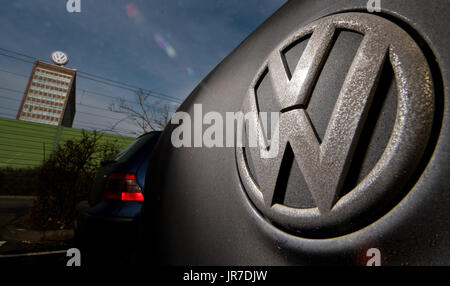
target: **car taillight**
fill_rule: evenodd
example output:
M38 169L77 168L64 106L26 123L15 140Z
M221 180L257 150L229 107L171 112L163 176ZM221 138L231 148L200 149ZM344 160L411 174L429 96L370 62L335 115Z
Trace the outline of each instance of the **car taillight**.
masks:
M141 189L137 182L135 174L127 173L111 173L108 178L105 188L104 193L104 198L106 199L126 201L144 201L144 197Z

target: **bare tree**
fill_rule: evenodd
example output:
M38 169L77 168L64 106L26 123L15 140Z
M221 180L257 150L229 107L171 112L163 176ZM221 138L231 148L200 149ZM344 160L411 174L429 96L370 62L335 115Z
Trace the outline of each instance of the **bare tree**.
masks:
M130 122L139 128L139 133L141 134L156 130L163 130L170 120L171 116L175 110L174 106L166 102L156 101L149 103L149 99L152 95L141 90L140 90L135 93L136 104L131 104L124 99L120 99L116 102L109 105L108 110L126 115L123 119L119 120L112 126L111 130L114 131L119 124L124 121Z

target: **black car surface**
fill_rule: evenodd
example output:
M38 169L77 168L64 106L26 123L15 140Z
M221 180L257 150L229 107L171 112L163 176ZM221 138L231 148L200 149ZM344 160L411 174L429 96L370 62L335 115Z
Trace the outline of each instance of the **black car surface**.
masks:
M146 188L148 194L142 212L144 233L142 246L147 248L141 262L150 257L159 265L370 265L373 253L378 253L378 265L449 265L450 259L449 127L450 104L447 97L450 77L448 0L427 1L411 0L381 1L380 11L370 11L367 5L374 1L348 0L332 1L320 0L288 1L288 2L258 28L210 73L192 92L179 109L195 119L195 106L202 104L202 113L219 112L224 119L227 112L270 111L280 112L282 146L276 160L264 159L247 147L177 148L171 143L171 134L180 125L172 124L166 127L150 160ZM322 190L329 187L335 166L342 161L339 156L346 158L338 181L332 181L340 190L327 193ZM324 159L314 155L325 145ZM359 105L361 98L367 95L374 99ZM356 110L367 103L367 108L354 116ZM422 104L410 104L423 98ZM345 143L352 147L341 151ZM362 123L356 128L354 122Z

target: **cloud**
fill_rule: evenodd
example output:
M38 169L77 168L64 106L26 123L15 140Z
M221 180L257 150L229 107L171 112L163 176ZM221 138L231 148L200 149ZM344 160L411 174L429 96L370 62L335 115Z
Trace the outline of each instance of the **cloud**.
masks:
M2 40L0 48L5 48L31 55L47 61L52 51L59 50L67 52L70 58L69 67L163 93L184 100L194 88L211 70L261 23L285 2L277 0L219 1L206 1L190 0L176 1L154 0L115 1L103 0L82 0L82 13L67 13L64 1L53 1L37 0L31 1L18 0L14 1L2 1L2 8L0 12L0 36ZM133 92L87 80L79 77L77 83L79 90L77 97L98 107L103 107L112 102L111 98L91 94L88 101L87 97L82 95L81 89L91 90L96 92L118 97L133 98ZM8 60L0 56L0 67L29 75L32 65L12 60ZM25 88L22 80L0 73L0 86L14 87L21 90ZM76 120L96 123L88 115L77 114ZM0 105L11 106L7 102L0 101Z

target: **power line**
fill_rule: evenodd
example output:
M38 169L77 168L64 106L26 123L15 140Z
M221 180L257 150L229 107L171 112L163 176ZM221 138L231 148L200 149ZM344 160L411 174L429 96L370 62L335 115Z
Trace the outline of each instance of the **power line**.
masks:
M17 90L8 88L0 87L0 90L4 90L17 93L24 94L24 92L22 91Z
M82 111L78 111L75 113L86 114L84 115L99 117L118 121L126 119L126 116L121 118L107 117L109 116L102 115L95 113L86 112ZM80 106L108 112L122 115L126 115L121 112L111 110L90 105L84 104L82 102L78 102L79 107ZM0 98L13 101L19 102L23 101L21 99L5 97L0 95ZM22 93L21 91L5 88L0 87L0 90L6 90L11 92ZM12 109L8 108L8 109L13 111L15 109Z
M33 62L31 61L29 61L13 56L2 53L0 53L1 56L3 56L17 60L28 63L33 64Z
M80 77L90 80L113 86L120 88L127 89L134 92L138 91L142 91L146 93L151 96L161 99L178 103L182 103L179 99L160 92L155 91L148 89L142 88L126 83L120 81L114 80L101 76L79 70L77 70L77 73L81 74ZM0 50L17 55L31 59L38 60L38 58L14 51L2 48ZM0 55L18 60L29 63L33 63L33 62L13 56L2 53ZM116 84L110 84L114 82ZM104 82L106 81L111 83Z
M15 112L16 114L18 110L14 109L1 106L0 107L1 109L10 110Z
M97 113L93 113L82 111L77 111L77 113L84 114L88 116L92 116L97 117L113 120L117 122L118 121L125 120L127 116L120 118L116 118L98 114ZM84 107L108 112L123 115L125 115L121 112L115 111L90 105L84 104L78 101L78 105ZM25 93L19 90L18 90L2 87L0 87L0 90L3 90L16 93L22 94ZM0 95L0 99L1 98L12 101L20 102L23 100L16 98L12 98ZM4 107L0 107L1 109L12 111L17 114L18 110L10 108ZM116 130L121 131L128 132L128 130L117 128L113 128ZM76 123L80 121L78 119L74 121L74 124L78 124ZM8 116L15 117L15 115L11 115L7 114ZM95 128L90 125L89 127ZM107 128L111 129L111 126ZM97 125L101 125L99 124L97 123ZM107 126L103 126L101 127L105 127Z
M78 88L78 90L84 92L82 93L87 93L100 96L107 97L115 99L121 99L121 98L109 95L104 94L102 93L96 92L81 88ZM28 78L28 76L21 74L20 74L3 69L0 69L0 71L6 73L18 76L25 78ZM129 101L134 103L138 103L136 102L125 99L122 100ZM9 90L12 91L10 89L2 88L0 88L1 89ZM19 91L15 90L13 91L17 92Z
M92 116L97 117L108 119L118 121L126 119L126 117L122 118L115 118L102 115L94 113L92 113L81 111L77 111L77 113L84 114L88 116ZM89 105L82 105L85 106L89 108L93 108L105 111L113 112L106 109L104 109L93 107L88 106ZM0 108L7 110L14 111L17 113L17 110L11 108L3 107L0 106ZM22 100L16 99L14 99L0 96L2 98L9 100L16 101L20 102ZM77 119L74 123L79 122L81 121ZM121 114L122 113L114 112L115 113Z
M11 53L24 57L34 60L38 59L37 58L24 54L14 51L2 48L0 48L0 50Z
M3 97L1 97L7 100L16 101L16 102L20 102L21 100L13 98Z
M0 69L1 72L3 72L18 76L25 78L28 78L28 76L21 74L17 73L2 69Z
M93 106L84 104L80 102L78 102L78 105L98 110L110 112L118 114L122 114L123 116L123 113L107 109Z
M114 111L107 109L102 108L89 105L78 102L79 105L84 107L91 108L103 111L111 112L113 113L122 114L123 116L123 113ZM23 101L21 99L5 97L0 95L0 98L5 98L3 99L10 100L19 102ZM0 90L6 90L11 92L22 93L21 91L5 88L0 87ZM77 113L89 114L90 115L98 116L102 117L100 115L93 113L88 113L80 111L77 111ZM121 118L114 118L108 117L109 119L118 120L123 119ZM14 109L9 109L12 110Z
M114 84L108 83L104 81L92 78L87 76L79 75L79 77L93 81L107 85L115 87L134 92L144 92L145 94L158 99L167 101L180 104L181 102L180 100L166 95L158 95L161 93L155 93L155 92L140 88L134 87L136 88L130 88L126 86L121 86Z
M11 115L7 113L3 112L0 111L0 115L13 116L15 117L15 115ZM16 113L17 115L17 112Z
M101 96L110 98L114 99L123 100L123 101L135 104L139 104L140 103L132 100L117 97L101 93L88 90L84 89L80 88L82 89L77 89L84 93ZM145 104L144 105L144 106L149 107L151 107L151 105Z
M77 111L77 113L84 114L88 116L92 116L97 117L108 119L118 121L125 119L126 118L115 118L102 115L98 114L85 112L81 111ZM16 113L17 115L17 111L16 109L0 106L1 109L12 111ZM2 97L9 100L17 101L21 101L22 100L8 98ZM98 109L106 111L108 111L109 110L99 108ZM75 120L74 122L75 124L80 121L79 120ZM15 117L15 115L5 114L6 115ZM86 105L86 107L90 107L88 106ZM95 107L91 107L89 108L93 108ZM97 125L100 123L96 123ZM110 112L112 112L111 110ZM91 124L90 122L89 124Z
M177 101L181 101L180 100L176 98L160 92L152 91L154 90L145 89L126 83L115 80L110 79L100 76L96 75L86 72L82 71L78 71L79 73L84 74L88 76L96 78L107 81L125 86L133 89L142 90L148 92L152 94L161 96L166 97Z
M93 113L86 112L80 111L75 112L77 113L84 114L90 116L94 116L103 118L112 120L116 120L118 121L123 119L125 118L115 118L106 116Z
M101 93L88 90L87 89L79 88L78 90L84 93L106 97L114 99L123 100L127 102L138 104L138 102L130 100L117 97ZM22 77L27 78L29 78L27 76L20 74L12 72L2 69L0 69L0 71ZM9 89L0 87L0 90L5 90L13 92L21 93L25 93L24 92L16 90Z
M131 130L122 130L122 133L120 133L117 131L115 131L119 129L115 129L107 128L108 129L94 128L94 127L83 124L78 124L78 123L75 125L80 126L82 127L80 128L87 128L92 131L107 132L112 132L117 135L118 134L120 134L122 136L125 134L136 134L136 132L134 132Z
M131 103L138 104L138 102L109 95L97 92L96 92L82 88L78 88L78 90L84 92L82 93L87 93L91 94L110 98L114 99L123 100ZM0 71L6 73L25 78L28 78L28 76L21 74L2 69L0 69ZM169 100L160 96L156 96L150 94L150 96L152 96L158 99L164 100L180 104L181 102L178 100ZM115 86L119 88L124 88L119 86L113 85L99 81L97 80L82 76L80 76L80 77L99 82L108 85ZM134 89L125 89L131 91L136 92Z
M99 123L98 127L105 128L107 128L103 130L111 131L114 132L114 131L118 131L128 133L132 132L135 129L129 129L119 128L102 124L100 125ZM74 123L74 125L81 125L88 126L92 128L93 128L90 122L80 121L82 120L76 120Z

